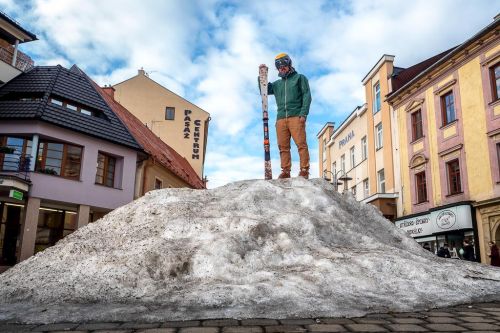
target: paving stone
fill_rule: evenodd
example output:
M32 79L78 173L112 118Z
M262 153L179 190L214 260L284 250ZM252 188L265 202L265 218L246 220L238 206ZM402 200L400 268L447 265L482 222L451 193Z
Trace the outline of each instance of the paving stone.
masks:
M500 312L500 305L497 307L489 307L481 308L481 310L491 312Z
M213 320L206 320L202 321L202 326L237 326L239 325L239 321L234 319L217 319Z
M108 323L103 322L101 323L87 323L79 324L76 328L76 330L98 330L113 329L118 327L122 324L120 323L112 323L108 322Z
M477 306L475 307L484 308L492 308L499 307L500 309L500 303L479 303L475 304Z
M85 330L81 331L83 330L78 330L72 331L74 330L70 331L66 330L64 331L50 331L50 333L65 333L69 332L74 333L87 333L90 331Z
M264 329L258 326L229 326L227 327L223 327L222 332L225 333L262 333Z
M387 319L389 320L396 324L424 324L428 322L418 318L393 318L391 319Z
M268 326L277 325L279 324L278 320L272 319L242 319L241 321L241 325L246 326Z
M176 332L176 328L145 328L147 329L142 329L137 331L137 333L174 333Z
M316 324L316 321L312 319L282 319L280 321L282 325L309 325Z
M29 331L38 326L39 325L25 325L17 324L3 323L1 324L0 325L0 332L20 332Z
M307 325L307 328L308 332L348 332L348 331L344 326L336 324L315 324L311 325Z
M293 332L304 332L307 330L306 329L300 326L296 325L276 325L272 326L266 326L265 328L265 332L268 333L275 333L288 332L286 333Z
M351 331L358 332L387 332L389 331L385 328L379 325L373 324L348 324L344 326L348 327Z
M219 328L217 327L184 327L179 330L179 333L217 333L219 332Z
M425 312L421 313L429 317L452 317L456 315L456 314L448 312L436 311L432 311L428 312Z
M361 324L390 324L391 322L387 320L383 319L367 318L354 318L353 320L358 323Z
M128 322L124 323L118 328L123 329L134 329L153 328L158 328L160 325L160 323L141 323Z
M115 330L97 330L91 332L93 333L130 333L134 331L132 330L126 330L119 329Z
M357 323L352 320L347 318L319 318L319 319L321 323L330 324L354 324Z
M465 323L461 324L461 325L466 327L472 330L492 330L496 331L500 330L500 326L487 323Z
M424 326L434 331L441 332L459 332L466 331L466 328L457 325L451 324L428 324Z
M411 324L391 324L387 325L392 331L399 332L428 332L428 329L419 325Z
M391 318L394 316L391 314L384 313L378 314L374 313L376 314L369 314L361 318L374 318L378 319Z
M193 327L200 326L200 323L202 323L198 320L193 320L191 321L169 321L162 324L161 327L168 327L166 328L173 327L179 327L177 328L186 327Z
M56 324L48 324L39 326L33 329L33 331L49 331L47 332L56 331L68 331L73 329L79 325L76 323L58 323Z
M457 312L460 316L475 317L481 317L486 316L486 314L477 312L459 311L461 312Z
M392 314L392 317L397 318L418 318L423 319L428 317L428 315L423 313L418 313L418 312L416 313L396 313Z
M450 324L461 323L461 321L451 317L430 317L426 319L429 323L442 324Z
M476 322L489 323L495 322L495 320L490 318L482 317L460 317L460 320L467 322L474 323Z

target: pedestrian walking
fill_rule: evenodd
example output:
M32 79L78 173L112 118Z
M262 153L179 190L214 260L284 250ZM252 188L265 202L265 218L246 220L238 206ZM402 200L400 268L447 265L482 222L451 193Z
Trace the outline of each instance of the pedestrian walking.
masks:
M494 266L500 267L500 254L499 249L495 243L491 241L489 242L490 250L490 255L489 255L491 259L491 265Z
M451 255L448 248L448 244L446 243L441 247L440 247L437 253L438 258L439 257L446 258L451 258Z
M290 144L291 137L297 146L300 159L300 169L299 176L308 179L309 175L310 161L308 147L306 139L306 122L312 100L308 80L303 74L299 74L292 65L292 59L285 53L281 53L275 57L275 64L280 79L272 83L268 83L268 95L274 95L277 105L277 112L276 131L282 171L278 178L290 178L291 163Z
M463 259L466 260L471 261L475 261L475 257L474 248L472 244L466 239L463 242Z

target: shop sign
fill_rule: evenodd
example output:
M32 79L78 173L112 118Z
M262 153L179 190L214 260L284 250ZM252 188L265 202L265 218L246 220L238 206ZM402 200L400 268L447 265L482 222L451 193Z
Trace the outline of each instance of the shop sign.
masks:
M394 225L404 230L413 237L421 237L451 230L456 230L472 228L472 222L471 209L469 205L460 205L456 206L434 211L428 214L421 215L411 218L396 221Z
M19 200L23 200L23 192L15 190L10 190L9 195L10 198L13 198Z
M200 134L201 120L195 118L194 122L193 136L192 159L200 159ZM190 139L191 129L191 120L192 122L191 116L192 110L185 110L184 113L185 114L184 121L185 126L183 131L184 139Z

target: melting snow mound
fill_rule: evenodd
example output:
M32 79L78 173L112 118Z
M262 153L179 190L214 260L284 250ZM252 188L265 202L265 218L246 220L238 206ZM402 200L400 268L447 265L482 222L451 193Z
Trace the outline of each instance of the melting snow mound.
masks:
M96 321L135 320L179 320L215 318L281 318L337 316L359 316L369 312L410 311L477 301L500 301L500 269L458 260L442 259L421 248L414 240L381 216L373 206L356 202L353 198L336 193L330 184L320 179L310 180L294 179L268 181L258 180L237 182L211 190L167 189L150 192L145 196L112 212L100 220L76 231L53 246L0 275L0 318L29 322Z

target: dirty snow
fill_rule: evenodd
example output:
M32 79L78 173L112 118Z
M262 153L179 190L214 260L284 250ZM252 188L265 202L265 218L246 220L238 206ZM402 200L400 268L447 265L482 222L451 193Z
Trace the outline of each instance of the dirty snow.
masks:
M422 248L410 237L383 218L373 206L359 203L349 196L338 195L326 181L295 178L288 180L258 180L237 182L211 190L167 189L154 191L68 236L56 245L17 265L0 276L0 318L28 322L97 321L136 320L185 320L197 318L280 318L334 316L359 316L366 313L396 311L410 311L477 301L500 301L500 269L463 261L439 258Z

